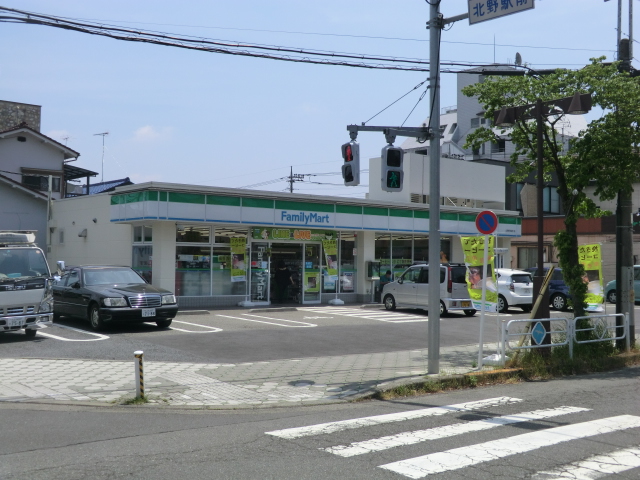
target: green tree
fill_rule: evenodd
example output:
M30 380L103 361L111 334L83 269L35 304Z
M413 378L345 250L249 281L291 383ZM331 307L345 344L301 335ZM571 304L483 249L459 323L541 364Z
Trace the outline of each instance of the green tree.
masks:
M576 93L591 93L594 107L600 107L603 113L601 117L589 123L585 130L567 144L563 144L561 132L554 127L563 116L551 113L543 116L544 125L543 166L546 180L550 179L550 172L555 172L558 180L558 192L565 210L565 230L557 233L554 240L559 253L559 262L573 299L575 316L583 316L587 286L582 282L583 269L578 257L577 221L579 217L594 218L611 213L602 210L584 193L587 186L595 184L595 194L601 201L615 198L619 191L631 192L640 172L640 157L637 153L637 147L640 142L640 130L637 123L640 118L640 79L619 70L617 63L605 64L602 56L578 71L558 70L549 75L502 76L488 77L482 82L466 87L461 91L467 96L475 96L484 107L486 117L493 121L493 114L503 107L520 107L533 104L539 99L545 102L572 96ZM510 129L479 128L468 136L465 147L476 149L486 142L495 142L499 136L506 136L514 143L516 150L511 156L511 164L517 170L506 179L510 182L521 181L537 168L536 119L521 115Z

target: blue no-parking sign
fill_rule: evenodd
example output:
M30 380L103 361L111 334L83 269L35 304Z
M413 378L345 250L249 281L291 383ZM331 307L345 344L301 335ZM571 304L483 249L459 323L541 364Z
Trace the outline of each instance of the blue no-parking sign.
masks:
M498 217L491 211L487 210L482 212L477 215L475 223L477 228L479 232L485 235L490 235L497 229L498 225Z

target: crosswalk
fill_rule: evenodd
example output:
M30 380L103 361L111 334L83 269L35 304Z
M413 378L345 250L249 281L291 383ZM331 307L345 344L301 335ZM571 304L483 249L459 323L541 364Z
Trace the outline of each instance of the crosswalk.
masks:
M416 313L412 314L393 311L389 311L377 309L367 309L344 307L322 306L324 307L310 307L300 308L297 310L318 314L343 316L381 321L381 322L400 323L427 322L429 318L423 313Z
M523 454L571 442L598 437L598 444L606 451L576 459L551 469L537 471L528 477L538 480L563 479L593 479L616 476L633 469L638 469L636 478L640 476L640 444L617 448L605 436L633 429L635 438L640 438L640 415L618 415L604 418L586 419L579 415L592 410L578 406L561 406L499 415L491 412L504 408L521 408L523 400L510 397L496 397L483 400L338 421L265 432L268 435L289 441L302 441L311 436L320 451L345 458L396 449L402 459L402 448L458 436L462 445L473 434L491 431L504 432L504 436L497 439L495 434L487 441L428 453L378 465L376 467L407 478L418 479L456 471L502 459L517 458ZM361 434L368 437L367 430L385 425L447 415L459 417L444 425L361 439L341 444L332 442L336 437L356 438ZM523 425L519 430L527 432L511 436L504 427ZM548 428L542 428L542 420L555 419Z

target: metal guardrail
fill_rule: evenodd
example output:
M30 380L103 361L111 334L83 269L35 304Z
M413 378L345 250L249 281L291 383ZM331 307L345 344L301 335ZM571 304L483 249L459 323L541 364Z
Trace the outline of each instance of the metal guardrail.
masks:
M575 344L583 344L607 341L626 340L626 350L629 351L630 347L629 322L628 316L624 314L610 314L606 315L592 315L573 318L572 325L573 336ZM579 340L577 337L580 332L590 332L591 339L587 340ZM581 320L588 320L590 324L589 328L577 328L577 323ZM622 326L616 325L616 319L622 317ZM570 345L570 356L572 359L573 349L573 341Z
M595 315L572 318L520 319L502 323L500 344L501 348L500 355L504 364L507 348L515 351L568 345L570 358L573 358L573 350L574 344L582 344L626 339L626 350L630 350L629 319L625 314L609 314L607 315ZM580 320L589 320L589 326L585 328L578 328L577 325ZM590 333L588 340L579 340L577 335L584 332ZM616 317L623 317L623 326L616 325ZM550 343L541 343L549 334ZM542 322L550 324L548 332ZM517 345L513 344L517 338Z

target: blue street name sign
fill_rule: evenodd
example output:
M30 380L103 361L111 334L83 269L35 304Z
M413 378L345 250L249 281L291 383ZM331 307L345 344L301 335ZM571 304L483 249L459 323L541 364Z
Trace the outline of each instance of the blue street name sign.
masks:
M469 23L473 24L520 12L534 8L534 0L468 0Z

